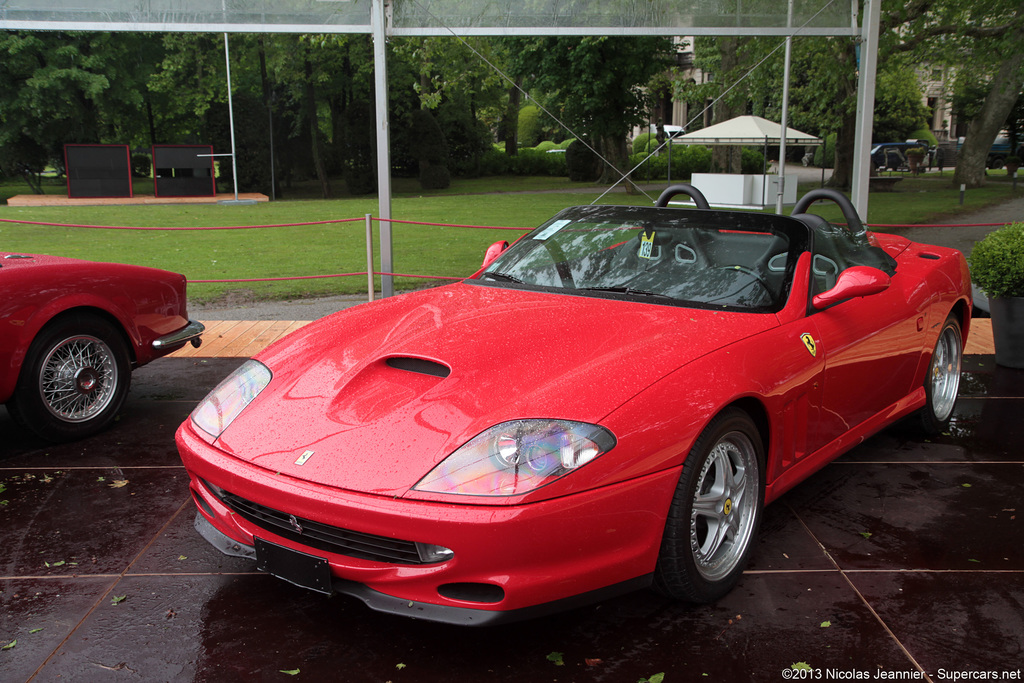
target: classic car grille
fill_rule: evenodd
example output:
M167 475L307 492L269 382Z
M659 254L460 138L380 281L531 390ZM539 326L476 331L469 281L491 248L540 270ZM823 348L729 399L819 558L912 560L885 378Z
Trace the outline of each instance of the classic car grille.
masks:
M405 564L423 564L414 542L373 535L341 528L294 516L248 500L204 481L204 485L226 506L237 514L258 527L300 544L323 551L371 561ZM301 532L296 531L293 520L301 527Z

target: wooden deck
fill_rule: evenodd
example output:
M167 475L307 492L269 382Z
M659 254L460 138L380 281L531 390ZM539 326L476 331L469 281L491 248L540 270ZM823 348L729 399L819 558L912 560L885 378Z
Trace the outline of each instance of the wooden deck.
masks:
M188 346L171 354L174 357L199 357L204 358L251 357L276 340L307 324L312 321L205 321L206 330L202 337L203 343L198 349ZM994 344L990 319L977 319L972 322L970 334L965 351L966 355L994 355Z

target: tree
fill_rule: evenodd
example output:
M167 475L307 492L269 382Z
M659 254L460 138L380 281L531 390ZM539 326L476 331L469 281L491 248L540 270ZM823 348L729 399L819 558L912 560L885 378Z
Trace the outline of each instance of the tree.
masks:
M630 127L645 122L648 105L645 87L655 75L667 68L671 42L663 38L559 37L519 39L518 49L510 51L510 71L514 77L524 77L528 89L537 88L549 94L559 103L558 114L575 137L585 139L606 161L600 182L617 183L627 170L628 157L626 139Z
M1015 0L915 0L909 8L897 50L949 65L960 71L972 74L978 83L983 83L984 101L970 120L964 142L960 150L953 179L954 186L978 187L985 182L985 167L989 149L1008 119L1019 96L1024 78L1024 6Z
M78 32L43 32L9 31L0 33L0 138L5 169L27 177L40 173L47 164L63 167L63 145L70 143L133 143L142 130L145 81L156 62L154 53L145 46L151 37L139 34L94 34ZM34 191L42 191L37 183L30 183Z

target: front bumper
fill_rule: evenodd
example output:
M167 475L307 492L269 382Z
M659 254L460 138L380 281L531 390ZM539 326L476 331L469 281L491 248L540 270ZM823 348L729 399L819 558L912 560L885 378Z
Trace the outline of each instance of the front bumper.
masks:
M398 598L377 591L363 584L336 578L332 582L333 591L356 598L375 611L448 624L471 626L491 626L530 619L593 603L652 586L653 574L647 574L615 585L545 604L513 610L499 611L475 608L433 604ZM193 526L200 535L212 545L226 555L256 560L256 547L241 544L219 531L197 510Z
M152 342L152 347L157 350L161 350L172 349L189 341L195 347L199 347L201 343L200 337L205 330L205 326L201 323L193 320L189 320L187 325L178 331L159 337Z
M658 553L666 515L680 473L674 469L563 498L516 506L448 504L362 494L293 479L226 455L197 436L187 421L178 429L177 441L198 509L197 527L205 538L225 553L244 556L255 555L257 540L327 560L333 591L357 597L376 610L442 622L479 625L517 620L592 602L649 585ZM207 485L297 518L369 535L441 545L454 551L447 561L417 564L379 561L317 549L232 512Z

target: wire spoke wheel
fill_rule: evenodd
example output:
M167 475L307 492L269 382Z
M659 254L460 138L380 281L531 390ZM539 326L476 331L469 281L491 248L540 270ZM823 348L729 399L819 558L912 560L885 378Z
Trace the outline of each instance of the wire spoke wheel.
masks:
M39 392L47 409L57 418L70 422L82 422L92 418L103 411L113 400L118 378L118 369L111 349L105 342L93 336L78 336L65 340L54 348L44 360L39 377Z
M112 423L123 405L130 387L131 375L131 358L127 338L115 323L91 314L74 312L61 315L43 328L32 342L20 371L15 391L7 406L8 412L23 427L50 441L69 441L94 434Z

